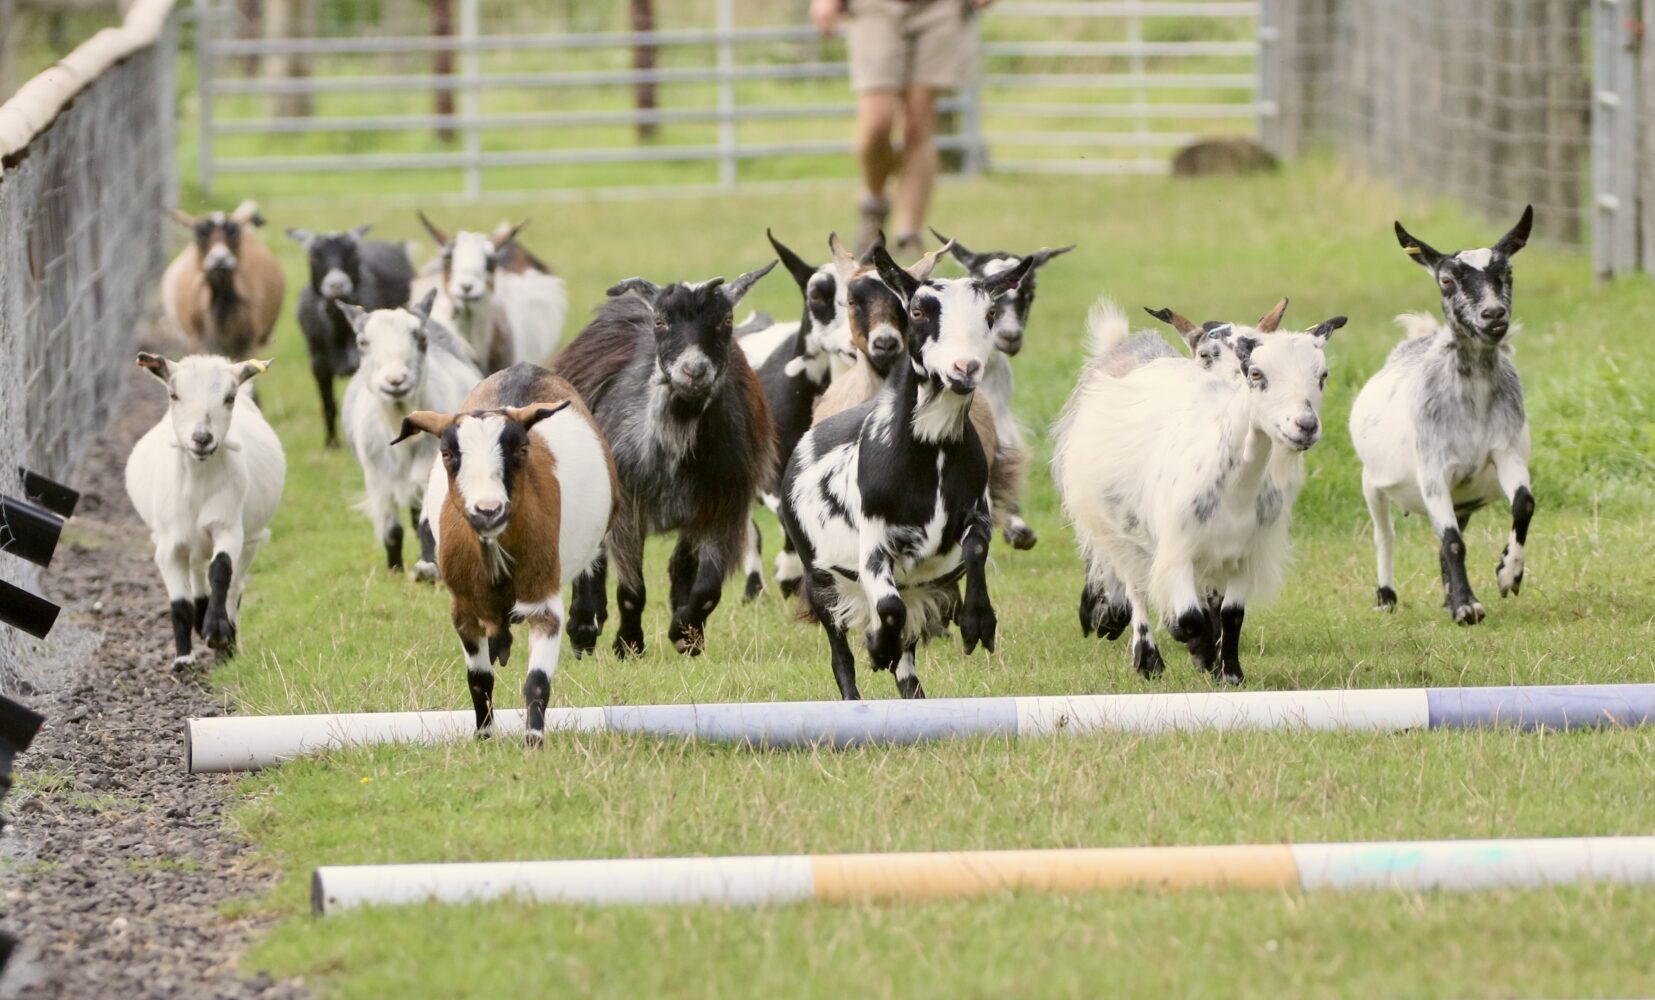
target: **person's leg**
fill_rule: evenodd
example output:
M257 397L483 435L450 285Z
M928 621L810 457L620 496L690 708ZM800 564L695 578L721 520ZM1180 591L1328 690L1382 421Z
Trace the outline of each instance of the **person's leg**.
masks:
M924 230L925 220L939 166L939 157L934 143L937 91L928 87L916 86L905 91L903 106L903 151L894 208L896 242L899 247L917 252L919 236ZM915 243L913 247L903 246L910 241Z
M860 199L860 217L855 248L859 254L870 246L884 226L889 209L885 194L888 179L898 170L899 161L891 141L892 128L906 81L907 44L901 28L910 6L895 0L856 0L850 6L851 17L847 25L847 42L852 86L858 98L858 117L855 146L864 190Z
M887 180L896 171L899 161L891 140L899 94L888 90L870 90L858 93L856 148L864 189L864 202L884 202Z

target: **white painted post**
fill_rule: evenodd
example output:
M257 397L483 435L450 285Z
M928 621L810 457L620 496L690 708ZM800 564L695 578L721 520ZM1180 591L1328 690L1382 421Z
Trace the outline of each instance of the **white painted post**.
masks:
M1140 164L1148 164L1150 160L1150 149L1148 143L1147 92L1141 85L1135 85L1130 93L1132 108L1134 112L1134 132L1138 137L1137 159ZM1147 60L1138 49L1144 41L1142 17L1135 12L1126 18L1125 24L1127 41L1133 48L1133 53L1129 58L1129 73L1134 79L1141 80L1147 73Z
M1600 281L1637 269L1637 216L1635 166L1637 131L1637 105L1636 56L1626 29L1627 12L1620 0L1597 0L1593 8L1593 75L1591 116L1593 201L1592 234L1594 273Z
M214 13L211 0L195 0L197 85L199 107L198 180L204 194L211 196L213 183L213 62Z
M1256 31L1257 41L1259 46L1256 65L1257 80L1255 102L1258 109L1257 137L1263 146L1279 157L1286 157L1292 152L1284 146L1284 127L1281 116L1283 67L1284 55L1281 25L1281 0L1260 0Z
M716 11L716 28L719 38L716 48L716 56L719 82L717 91L718 113L719 184L725 187L733 187L737 181L736 88L734 79L735 59L733 33L735 29L734 0L718 0Z
M478 46L480 31L479 0L460 0L460 18L459 35L462 90L458 104L461 116L465 121L463 129L465 158L464 179L464 192L467 198L477 198L482 192L481 131L477 123L481 113L481 56Z

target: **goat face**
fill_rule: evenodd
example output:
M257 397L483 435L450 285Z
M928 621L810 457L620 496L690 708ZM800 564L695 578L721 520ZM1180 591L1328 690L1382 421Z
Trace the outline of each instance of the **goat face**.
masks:
M1328 370L1324 348L1333 331L1345 325L1345 316L1328 320L1306 334L1286 333L1264 336L1243 333L1229 340L1248 391L1253 426L1278 443L1297 452L1308 449L1320 439L1321 427L1319 414Z
M359 370L365 375L369 389L388 405L399 406L408 403L423 383L424 370L429 343L428 324L436 293L434 289L427 293L422 302L408 309L379 310L369 314L353 304L341 303L339 307L349 319L356 334L356 346L361 358Z
M776 265L774 260L761 268L742 275L726 286L720 276L697 283L676 283L662 288L642 278L628 278L607 290L611 297L633 292L649 303L653 311L655 357L659 383L665 386L672 400L695 407L703 406L716 393L724 378L730 356L734 307L752 286Z
M1036 271L1054 257L1072 251L1075 245L1054 249L1043 249L1028 256L1032 263L1030 271L1020 284L1006 293L997 301L992 322L996 349L1010 356L1015 356L1021 349L1036 290ZM933 234L947 245L951 254L977 279L988 279L1015 268L1025 259L1009 253L996 251L977 253L933 230Z
M457 503L471 528L484 540L495 540L507 530L514 500L521 498L522 472L532 456L530 432L535 425L569 405L568 399L555 404L532 404L526 407L476 411L454 415L419 410L406 416L394 445L420 432L432 434L439 440L439 452L448 478L451 498Z
M1398 221L1395 226L1397 237L1404 250L1431 273L1438 283L1444 316L1456 334L1473 337L1492 345L1500 343L1509 332L1513 286L1510 258L1526 245L1532 227L1533 211L1529 205L1516 225L1492 247L1442 254L1409 234Z
M242 386L268 368L270 361L235 362L214 355L194 355L173 363L155 354L140 353L136 362L166 384L169 396L169 415L178 447L199 461L207 459L217 452L227 435L236 401Z
M418 217L435 242L440 245L445 289L458 314L467 315L485 307L494 287L494 276L501 264L504 250L527 224L527 220L509 228L503 227L493 235L463 231L456 232L452 237L433 223L421 212Z
M992 324L999 299L1020 285L1033 266L1033 257L1023 258L1017 265L988 278L922 280L896 265L884 248L876 248L873 255L882 280L902 299L907 313L907 351L915 373L928 378L934 387L963 395L975 391L994 343Z
M239 254L242 231L241 223L222 212L213 212L194 221L192 233L201 267L210 284L217 286L231 280L239 263Z
M289 236L303 245L307 251L310 273L310 286L315 294L326 300L334 301L357 302L362 282L361 269L361 241L372 227L364 225L349 231L314 234L302 229L287 229Z
M906 341L907 313L900 298L874 272L866 272L852 279L848 292L850 321L847 326L855 349L866 354L873 369L880 375L885 375L903 354Z
M832 262L813 268L767 229L767 236L778 254L778 258L798 284L805 300L803 327L805 334L805 359L813 359L826 352L840 355L848 360L855 360L847 320L847 299L844 287Z

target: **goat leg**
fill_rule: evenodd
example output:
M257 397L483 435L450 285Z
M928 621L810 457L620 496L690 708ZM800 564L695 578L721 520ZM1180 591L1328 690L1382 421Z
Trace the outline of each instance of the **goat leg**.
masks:
M986 580L986 564L992 525L987 512L983 510L968 529L962 547L962 556L965 566L965 593L963 602L956 617L966 654L971 654L980 642L986 652L993 653L995 648L997 620L989 595Z
M229 615L228 598L233 572L231 557L227 551L217 551L208 566L209 601L203 630L208 647L233 655L235 641L234 628Z
M724 570L723 562L716 552L708 551L701 556L685 605L675 608L667 636L678 652L698 657L704 650L706 621L721 599Z

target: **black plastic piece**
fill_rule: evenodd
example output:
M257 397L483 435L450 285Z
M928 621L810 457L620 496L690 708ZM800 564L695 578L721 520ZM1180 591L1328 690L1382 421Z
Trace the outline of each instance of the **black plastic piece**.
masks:
M21 477L25 499L65 519L73 515L81 495L79 491L33 471L20 467L18 471Z
M4 581L0 581L0 623L20 630L36 638L45 638L52 628L61 609L53 603Z
M0 552L8 553L41 566L49 565L61 535L64 519L51 511L28 502L0 494Z

